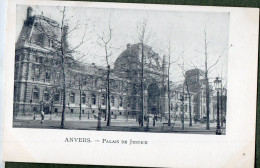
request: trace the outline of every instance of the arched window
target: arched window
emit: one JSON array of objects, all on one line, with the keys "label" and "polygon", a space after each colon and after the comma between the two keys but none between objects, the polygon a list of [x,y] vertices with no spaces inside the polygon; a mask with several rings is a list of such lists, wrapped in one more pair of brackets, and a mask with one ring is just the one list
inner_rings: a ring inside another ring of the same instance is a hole
[{"label": "arched window", "polygon": [[94,106],[96,103],[96,95],[94,93],[91,95],[92,103]]},{"label": "arched window", "polygon": [[39,100],[39,88],[35,86],[33,89],[33,100]]},{"label": "arched window", "polygon": [[111,105],[114,106],[115,104],[115,97],[113,95],[111,98]]},{"label": "arched window", "polygon": [[101,104],[104,105],[106,104],[106,98],[105,94],[103,94],[101,100]]},{"label": "arched window", "polygon": [[70,94],[70,103],[75,103],[75,94],[76,93],[72,92]]},{"label": "arched window", "polygon": [[120,95],[119,102],[119,106],[122,107],[123,105],[123,100],[121,96]]},{"label": "arched window", "polygon": [[82,95],[82,103],[85,104],[86,102],[86,94],[84,92]]}]

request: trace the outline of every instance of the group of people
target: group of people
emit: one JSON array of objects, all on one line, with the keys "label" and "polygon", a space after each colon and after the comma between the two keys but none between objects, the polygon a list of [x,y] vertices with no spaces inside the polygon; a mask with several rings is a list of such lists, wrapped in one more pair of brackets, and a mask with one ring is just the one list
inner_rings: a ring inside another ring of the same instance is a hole
[{"label": "group of people", "polygon": [[[143,118],[144,117],[140,116],[138,118],[139,127],[143,126]],[[155,122],[157,119],[157,118],[155,115],[153,118],[153,126],[155,126]],[[144,120],[148,121],[146,122],[149,123],[149,117],[145,117]]]}]

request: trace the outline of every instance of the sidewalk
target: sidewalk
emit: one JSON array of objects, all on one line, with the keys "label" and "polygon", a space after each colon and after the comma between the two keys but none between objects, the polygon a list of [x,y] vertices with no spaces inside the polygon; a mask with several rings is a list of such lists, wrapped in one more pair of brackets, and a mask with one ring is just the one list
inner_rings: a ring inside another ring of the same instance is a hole
[{"label": "sidewalk", "polygon": [[[103,119],[99,122],[101,122],[101,131],[119,131],[142,132],[149,132],[168,133],[172,132],[173,133],[184,133],[207,134],[215,134],[216,128],[215,122],[210,124],[210,130],[206,130],[206,124],[197,123],[193,123],[191,127],[190,127],[188,122],[184,124],[184,130],[182,130],[182,123],[179,121],[175,121],[175,126],[171,127],[162,124],[167,122],[166,121],[160,122],[156,122],[154,127],[152,122],[149,122],[149,129],[147,129],[147,123],[144,123],[144,127],[139,127],[138,121],[137,123],[135,119],[128,119],[128,121],[120,119],[112,119],[110,126],[106,126],[108,122]],[[57,121],[56,119],[49,120],[49,117],[45,117],[44,123],[42,124],[40,123],[40,119],[36,117],[36,120],[31,119],[27,120],[23,119],[16,119],[14,123],[14,127],[27,128],[39,128],[56,129],[60,129],[61,122],[60,117]],[[97,130],[98,120],[96,119],[86,119],[80,120],[76,118],[71,119],[70,121],[68,117],[65,120],[65,129],[76,130]]]}]

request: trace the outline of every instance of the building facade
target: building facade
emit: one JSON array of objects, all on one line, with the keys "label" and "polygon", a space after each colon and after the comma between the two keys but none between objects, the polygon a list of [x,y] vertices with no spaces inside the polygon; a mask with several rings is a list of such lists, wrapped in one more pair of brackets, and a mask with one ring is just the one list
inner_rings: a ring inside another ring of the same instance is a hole
[{"label": "building facade", "polygon": [[[50,113],[59,115],[62,111],[63,101],[65,95],[66,114],[80,114],[85,115],[89,118],[94,116],[101,110],[104,116],[106,115],[107,103],[107,82],[106,77],[107,71],[106,67],[101,67],[94,64],[84,64],[75,60],[72,54],[66,56],[66,64],[63,64],[58,51],[59,47],[59,39],[65,36],[69,28],[68,26],[64,26],[61,33],[61,27],[56,21],[41,15],[32,15],[33,10],[30,6],[27,10],[27,17],[25,21],[21,32],[16,44],[15,58],[14,93],[14,116],[21,115],[31,115],[38,113],[42,110],[46,113]],[[140,69],[141,68],[140,55],[141,51],[140,44],[128,44],[125,51],[120,54],[116,61],[114,68],[111,69],[110,76],[110,101],[112,118],[122,116],[136,117],[141,114],[142,110],[141,100]],[[162,59],[153,51],[151,47],[145,45],[143,49],[145,54],[144,57],[144,110],[145,115],[151,113],[156,115],[159,114],[163,115],[167,109],[165,102],[166,94],[165,83],[167,76],[165,73],[165,65]],[[66,38],[63,47],[67,50],[69,45]],[[62,72],[63,66],[66,66],[66,77]],[[66,93],[63,95],[63,84],[66,85]]]},{"label": "building facade", "polygon": [[[201,70],[197,68],[196,68],[194,69],[193,69],[186,71],[184,84],[188,87],[190,91],[194,93],[193,104],[194,102],[194,120],[201,120],[205,119],[207,115],[206,102],[206,83],[204,75],[204,71]],[[214,94],[213,88],[210,84],[209,86],[209,116],[210,120],[213,120],[214,117],[213,112],[213,92]]]},{"label": "building facade", "polygon": [[[67,54],[65,58],[60,56],[59,40],[65,37],[70,27],[64,26],[61,30],[61,26],[55,21],[42,15],[32,15],[33,10],[30,6],[27,10],[27,16],[16,44],[15,57],[14,96],[14,117],[21,115],[30,115],[39,114],[42,110],[46,113],[61,115],[63,107],[63,101],[65,95],[65,109],[66,115],[72,115],[76,116],[81,115],[88,118],[95,117],[100,110],[105,118],[108,106],[107,101],[107,68],[98,66],[94,64],[85,64],[81,63],[74,58],[73,53]],[[206,116],[205,87],[205,82],[203,82],[203,72],[197,68],[186,72],[186,78],[189,88],[189,93],[186,87],[181,86],[171,88],[170,97],[170,105],[168,99],[167,82],[168,78],[167,69],[167,64],[165,56],[161,57],[149,46],[138,43],[136,44],[127,44],[125,50],[119,55],[110,71],[110,98],[111,114],[112,118],[123,117],[136,118],[141,115],[149,115],[158,116],[166,118],[169,116],[169,104],[170,106],[170,116],[178,120],[184,111],[184,118],[189,119],[190,111],[193,119],[201,119]],[[68,38],[64,38],[63,50],[69,50]],[[142,72],[143,67],[143,82],[141,84]],[[213,107],[212,102],[210,103],[211,112]],[[143,96],[141,91],[143,86]]]}]

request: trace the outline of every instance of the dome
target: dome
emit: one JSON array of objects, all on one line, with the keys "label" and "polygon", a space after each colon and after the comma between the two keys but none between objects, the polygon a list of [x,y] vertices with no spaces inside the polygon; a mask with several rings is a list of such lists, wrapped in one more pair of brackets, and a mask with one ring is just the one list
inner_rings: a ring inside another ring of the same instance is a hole
[{"label": "dome", "polygon": [[[141,58],[142,48],[140,43],[136,43],[138,44],[127,44],[127,48],[120,54],[115,62],[114,69],[115,71],[119,73],[119,76],[126,78],[130,78],[134,76],[138,76],[139,73],[141,69]],[[153,51],[152,47],[148,46],[149,45],[144,45],[144,69],[146,70],[158,72],[162,71],[162,60],[157,53]]]}]

